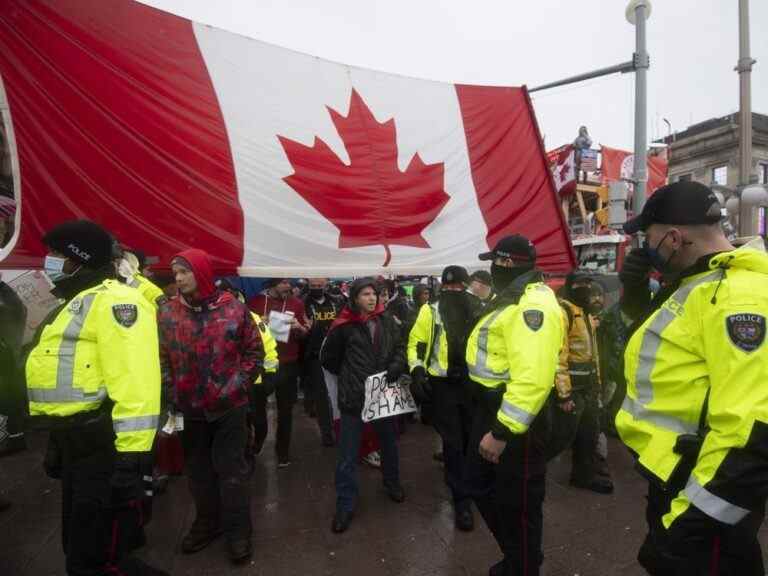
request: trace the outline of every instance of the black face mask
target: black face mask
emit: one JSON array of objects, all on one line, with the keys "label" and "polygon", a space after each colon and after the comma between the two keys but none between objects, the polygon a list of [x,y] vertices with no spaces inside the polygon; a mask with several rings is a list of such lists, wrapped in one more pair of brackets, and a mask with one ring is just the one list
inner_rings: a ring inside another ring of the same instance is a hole
[{"label": "black face mask", "polygon": [[325,289],[309,289],[309,294],[312,299],[316,300],[320,300],[324,297],[325,293]]},{"label": "black face mask", "polygon": [[494,287],[497,292],[501,293],[520,276],[532,270],[532,266],[528,267],[523,267],[517,266],[509,268],[492,263],[491,268],[491,274]]},{"label": "black face mask", "polygon": [[590,307],[591,288],[587,286],[582,287],[571,288],[570,292],[572,302],[578,306],[585,309]]}]

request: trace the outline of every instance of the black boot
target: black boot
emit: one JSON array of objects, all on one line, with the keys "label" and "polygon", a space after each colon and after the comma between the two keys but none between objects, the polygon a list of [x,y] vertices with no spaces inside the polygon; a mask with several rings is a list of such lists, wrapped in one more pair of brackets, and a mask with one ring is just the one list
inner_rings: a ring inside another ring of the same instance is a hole
[{"label": "black boot", "polygon": [[353,515],[352,511],[337,511],[333,519],[332,526],[332,532],[336,534],[340,534],[346,531],[349,527],[351,523]]},{"label": "black boot", "polygon": [[249,560],[252,556],[252,545],[250,539],[238,539],[240,540],[235,540],[228,543],[229,556],[231,561],[236,564],[241,564]]}]

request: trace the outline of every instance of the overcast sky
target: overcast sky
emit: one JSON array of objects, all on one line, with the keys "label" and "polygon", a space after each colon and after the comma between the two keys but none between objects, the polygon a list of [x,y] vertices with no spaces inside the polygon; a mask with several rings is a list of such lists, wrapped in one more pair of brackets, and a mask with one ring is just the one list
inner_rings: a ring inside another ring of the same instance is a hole
[{"label": "overcast sky", "polygon": [[[634,48],[634,28],[625,19],[626,0],[475,0],[230,0],[142,0],[146,3],[194,20],[338,62],[422,78],[461,83],[534,86],[629,60]],[[696,122],[738,111],[738,75],[734,70],[738,57],[738,0],[653,0],[653,12],[648,24],[648,48],[652,58],[649,79],[649,139],[664,136],[668,132],[662,118],[667,118],[677,132]],[[574,139],[580,124],[587,125],[594,142],[630,149],[633,145],[634,75],[613,76],[533,94],[537,116],[549,150]],[[753,110],[768,114],[768,31],[763,24],[768,22],[768,0],[751,0],[752,55],[757,61],[752,74]]]}]

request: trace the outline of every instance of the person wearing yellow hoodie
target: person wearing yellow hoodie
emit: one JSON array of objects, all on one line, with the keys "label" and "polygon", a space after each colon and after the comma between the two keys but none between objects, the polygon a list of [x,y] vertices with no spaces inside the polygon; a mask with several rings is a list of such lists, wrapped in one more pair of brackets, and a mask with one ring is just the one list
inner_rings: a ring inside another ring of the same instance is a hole
[{"label": "person wearing yellow hoodie", "polygon": [[645,232],[646,246],[629,254],[620,276],[624,286],[623,298],[647,299],[649,269],[653,267],[665,274],[665,285],[638,320],[625,352],[626,397],[616,419],[617,432],[636,458],[638,470],[649,480],[647,512],[648,533],[637,558],[651,575],[726,575],[755,576],[765,574],[757,536],[768,495],[768,350],[765,339],[768,310],[768,255],[751,247],[733,248],[720,227],[721,207],[713,192],[701,183],[679,182],[658,189],[638,216],[624,225],[627,233]]}]

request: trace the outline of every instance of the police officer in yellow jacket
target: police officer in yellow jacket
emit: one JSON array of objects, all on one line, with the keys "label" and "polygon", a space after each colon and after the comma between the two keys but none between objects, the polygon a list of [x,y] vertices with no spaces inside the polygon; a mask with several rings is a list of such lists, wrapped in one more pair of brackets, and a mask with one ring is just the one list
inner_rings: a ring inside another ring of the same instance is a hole
[{"label": "police officer in yellow jacket", "polygon": [[479,256],[483,260],[492,260],[491,274],[498,296],[486,309],[469,337],[466,354],[470,377],[475,384],[476,407],[468,453],[465,479],[478,508],[504,555],[503,560],[490,569],[492,575],[538,576],[542,560],[543,501],[545,492],[547,411],[544,407],[554,382],[563,335],[561,309],[552,290],[543,283],[541,273],[535,269],[536,253],[533,244],[521,235],[500,239],[492,251]]},{"label": "police officer in yellow jacket", "polygon": [[471,531],[474,527],[470,495],[466,489],[464,481],[465,456],[471,430],[471,403],[468,393],[468,372],[465,355],[467,339],[481,308],[479,300],[467,291],[469,276],[465,268],[458,266],[447,266],[442,273],[441,290],[438,302],[421,306],[416,320],[409,334],[407,351],[412,380],[411,388],[418,400],[432,402],[434,411],[433,422],[442,439],[445,469],[445,480],[451,491],[454,505],[456,526],[463,531]]},{"label": "police officer in yellow jacket", "polygon": [[768,350],[765,339],[768,304],[768,255],[748,247],[734,249],[720,229],[721,207],[712,190],[695,182],[678,182],[656,190],[639,216],[624,225],[628,233],[646,232],[645,248],[630,253],[621,276],[626,294],[647,295],[647,272],[651,265],[665,274],[666,282],[635,329],[625,350],[626,398],[615,420],[620,437],[637,458],[637,467],[649,481],[647,516],[649,532],[637,558],[651,575],[760,575],[764,573],[757,533],[763,519],[768,487]]},{"label": "police officer in yellow jacket", "polygon": [[66,222],[49,231],[42,240],[49,250],[44,269],[55,286],[53,293],[67,302],[48,316],[25,363],[30,415],[39,426],[50,430],[49,473],[62,479],[63,507],[63,541],[68,575],[164,574],[128,556],[141,524],[138,503],[144,495],[139,461],[151,449],[159,417],[160,401],[160,373],[157,328],[154,310],[136,291],[114,280],[115,272],[111,259],[112,241],[110,235],[95,223],[83,220]]}]

